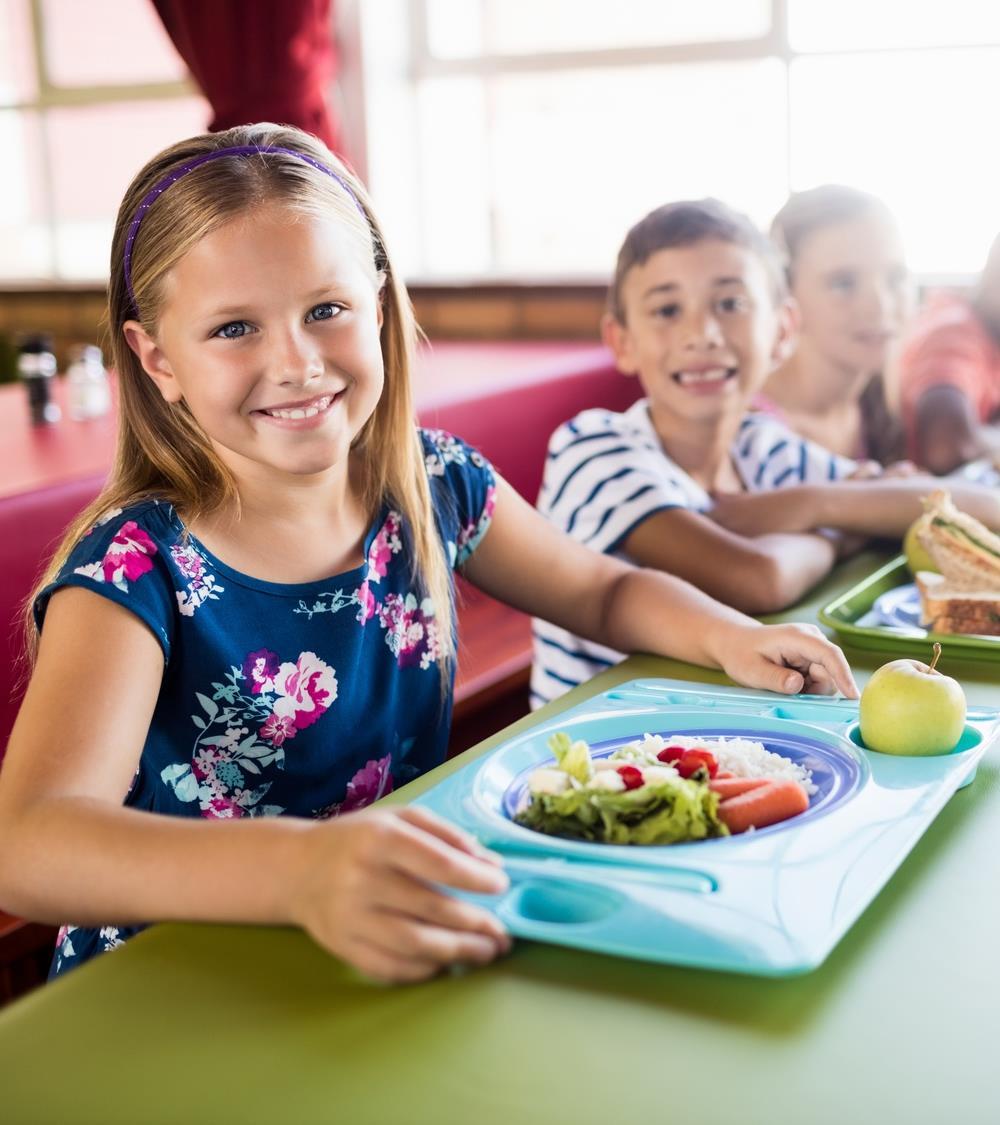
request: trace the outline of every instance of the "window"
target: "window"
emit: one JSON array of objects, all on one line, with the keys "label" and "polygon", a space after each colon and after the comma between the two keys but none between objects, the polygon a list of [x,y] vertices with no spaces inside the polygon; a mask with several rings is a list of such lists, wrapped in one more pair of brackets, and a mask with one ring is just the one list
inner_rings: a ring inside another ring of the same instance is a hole
[{"label": "window", "polygon": [[0,280],[92,280],[105,278],[115,212],[128,182],[149,156],[176,139],[204,130],[208,117],[207,103],[196,93],[151,4],[131,0],[0,0],[0,129],[4,174],[0,181]]},{"label": "window", "polygon": [[647,210],[670,199],[717,195],[765,226],[789,192],[832,181],[853,184],[882,196],[899,217],[912,266],[923,275],[969,274],[979,270],[1000,221],[1000,164],[987,115],[1000,71],[1000,12],[978,0],[950,0],[943,20],[938,6],[893,0],[705,0],[690,4],[654,4],[644,0],[367,0],[361,6],[369,182],[406,274],[425,278],[606,276],[624,231]]}]

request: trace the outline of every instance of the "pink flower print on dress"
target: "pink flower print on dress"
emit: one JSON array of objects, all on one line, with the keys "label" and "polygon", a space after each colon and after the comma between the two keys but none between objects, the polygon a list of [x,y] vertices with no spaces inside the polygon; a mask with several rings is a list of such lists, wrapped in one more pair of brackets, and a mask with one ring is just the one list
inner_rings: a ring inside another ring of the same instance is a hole
[{"label": "pink flower print on dress", "polygon": [[357,810],[366,807],[383,796],[391,792],[393,788],[393,780],[391,772],[391,754],[379,760],[371,760],[357,772],[348,784],[345,798],[338,811],[344,813]]},{"label": "pink flower print on dress", "polygon": [[206,561],[193,546],[174,545],[170,549],[170,553],[181,574],[186,580],[187,590],[176,590],[179,612],[185,616],[192,616],[201,605],[210,600],[219,600],[219,596],[226,589],[218,584],[214,575],[208,572]]},{"label": "pink flower print on dress", "polygon": [[157,552],[156,546],[146,533],[133,521],[126,521],[113,538],[101,562],[77,568],[74,573],[85,575],[97,581],[111,583],[124,592],[128,592],[128,584],[153,568],[152,558]]},{"label": "pink flower print on dress", "polygon": [[133,521],[127,521],[114,537],[104,557],[102,564],[106,581],[117,583],[122,576],[127,581],[134,581],[143,574],[151,570],[153,565],[151,557],[157,553],[156,546],[146,533]]},{"label": "pink flower print on dress", "polygon": [[280,659],[276,653],[266,649],[261,649],[247,655],[242,667],[243,673],[250,685],[252,694],[274,691],[274,681],[280,666]]},{"label": "pink flower print on dress", "polygon": [[282,663],[275,678],[275,688],[279,696],[274,705],[274,714],[281,718],[290,718],[296,730],[304,729],[317,721],[326,711],[336,698],[338,687],[334,670],[312,652],[303,652],[296,663]]},{"label": "pink flower print on dress", "polygon": [[367,581],[378,583],[387,573],[388,564],[392,556],[402,550],[402,541],[400,536],[401,518],[397,512],[390,511],[386,519],[369,548],[367,561],[368,565]]},{"label": "pink flower print on dress", "polygon": [[294,737],[296,730],[295,724],[292,718],[288,716],[282,716],[272,713],[264,723],[260,730],[261,737],[269,741],[276,747],[281,747],[288,738]]},{"label": "pink flower print on dress", "polygon": [[425,669],[435,662],[441,654],[440,638],[430,599],[424,599],[419,605],[414,594],[409,594],[404,598],[396,594],[389,594],[378,610],[380,624],[386,629],[386,642],[395,656],[400,667],[418,666]]},{"label": "pink flower print on dress", "polygon": [[369,580],[366,579],[355,593],[359,605],[359,609],[356,618],[359,623],[364,624],[374,616],[378,607],[375,597],[370,588]]},{"label": "pink flower print on dress", "polygon": [[177,564],[178,568],[185,577],[196,580],[202,577],[204,570],[204,561],[199,553],[191,547],[185,547],[173,546],[171,550],[171,554]]},{"label": "pink flower print on dress", "polygon": [[234,802],[223,797],[213,797],[203,809],[205,817],[223,819],[238,818],[245,816],[245,810],[239,805]]}]

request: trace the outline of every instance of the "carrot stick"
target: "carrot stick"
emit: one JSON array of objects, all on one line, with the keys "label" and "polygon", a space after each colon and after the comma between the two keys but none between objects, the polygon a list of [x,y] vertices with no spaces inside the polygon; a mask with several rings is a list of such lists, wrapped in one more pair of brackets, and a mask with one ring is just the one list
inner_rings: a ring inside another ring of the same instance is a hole
[{"label": "carrot stick", "polygon": [[749,827],[762,828],[785,820],[806,810],[809,805],[808,795],[797,782],[770,780],[762,786],[722,801],[719,806],[718,816],[734,835],[746,831]]},{"label": "carrot stick", "polygon": [[709,788],[720,796],[722,800],[732,798],[767,785],[769,780],[765,778],[740,778],[736,777],[724,778],[717,778],[709,781]]}]

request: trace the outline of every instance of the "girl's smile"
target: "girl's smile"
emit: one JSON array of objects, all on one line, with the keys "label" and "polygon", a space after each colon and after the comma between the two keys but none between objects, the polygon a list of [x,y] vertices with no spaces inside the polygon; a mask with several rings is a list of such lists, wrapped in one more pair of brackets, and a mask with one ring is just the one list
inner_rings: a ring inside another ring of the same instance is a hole
[{"label": "girl's smile", "polygon": [[294,430],[316,428],[322,425],[347,392],[346,388],[336,392],[331,392],[302,401],[285,403],[271,407],[254,409],[251,414],[280,427]]}]

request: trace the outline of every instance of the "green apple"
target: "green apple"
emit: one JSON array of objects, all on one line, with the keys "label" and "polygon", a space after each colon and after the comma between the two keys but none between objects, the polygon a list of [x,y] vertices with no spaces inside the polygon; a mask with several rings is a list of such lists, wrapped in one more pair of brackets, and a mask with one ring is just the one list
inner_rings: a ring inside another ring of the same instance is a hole
[{"label": "green apple", "polygon": [[929,513],[925,513],[910,526],[905,534],[902,546],[911,574],[916,575],[918,571],[924,571],[939,572],[939,569],[928,551],[921,543],[919,539],[920,532],[930,523],[932,517]]},{"label": "green apple", "polygon": [[934,643],[934,659],[929,666],[917,660],[903,659],[890,662],[877,669],[862,691],[859,708],[860,729],[863,742],[869,749],[888,754],[919,756],[943,754],[952,751],[959,742],[965,726],[966,702],[963,690],[956,680],[937,671],[935,667],[941,653],[940,644]]}]

